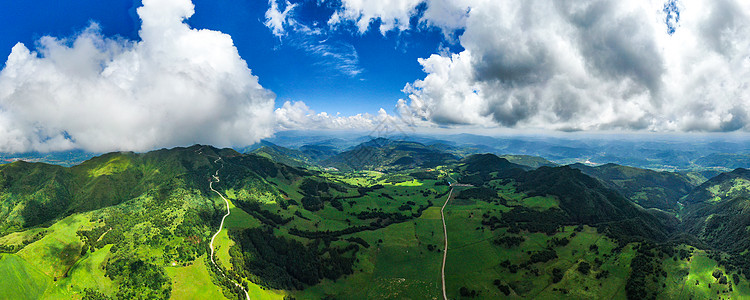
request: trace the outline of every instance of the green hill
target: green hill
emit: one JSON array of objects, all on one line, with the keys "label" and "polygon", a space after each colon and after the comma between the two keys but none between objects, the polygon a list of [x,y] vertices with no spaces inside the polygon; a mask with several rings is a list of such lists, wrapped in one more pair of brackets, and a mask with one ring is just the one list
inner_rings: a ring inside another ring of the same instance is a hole
[{"label": "green hill", "polygon": [[299,151],[309,157],[313,161],[318,162],[329,158],[341,152],[335,147],[330,145],[307,144],[309,145],[304,145],[299,148]]},{"label": "green hill", "polygon": [[530,167],[521,165],[519,164],[511,163],[508,159],[499,157],[493,154],[476,154],[468,157],[463,160],[461,169],[467,173],[476,174],[489,174],[493,172],[503,172],[517,169],[526,170],[531,169]]},{"label": "green hill", "polygon": [[262,146],[252,151],[251,153],[268,158],[273,161],[295,167],[310,167],[314,161],[308,156],[300,151],[287,148],[276,145],[269,142],[263,142]]},{"label": "green hill", "polygon": [[438,148],[414,142],[389,140],[384,138],[378,138],[363,143],[350,150],[341,153],[324,160],[319,163],[326,167],[334,167],[340,170],[399,170],[417,167],[433,168],[439,165],[454,162],[458,159],[455,155],[445,152]]},{"label": "green hill", "polygon": [[554,211],[557,224],[601,226],[603,230],[608,227],[613,234],[630,237],[635,236],[656,240],[668,238],[676,223],[676,219],[666,216],[653,214],[635,205],[623,197],[617,191],[607,187],[598,181],[576,169],[568,167],[541,167],[533,170],[523,171],[529,168],[513,164],[492,154],[472,155],[464,161],[461,182],[474,184],[476,186],[492,187],[488,182],[499,179],[504,180],[503,188],[509,184],[517,191],[529,197],[553,197],[555,204],[548,212]]},{"label": "green hill", "polygon": [[[0,185],[2,189],[2,225],[0,235],[0,252],[14,253],[44,274],[43,280],[56,282],[43,293],[68,298],[74,293],[95,297],[99,291],[94,281],[110,282],[113,287],[105,295],[129,298],[138,295],[148,298],[169,297],[172,284],[183,271],[165,271],[165,267],[189,266],[206,257],[208,242],[223,213],[224,203],[208,187],[208,180],[218,169],[221,181],[215,185],[232,201],[233,217],[227,221],[231,229],[229,235],[236,245],[231,251],[254,252],[244,246],[243,231],[253,237],[263,231],[251,231],[259,225],[275,227],[286,226],[297,215],[303,216],[301,228],[310,228],[323,218],[301,215],[302,211],[322,211],[342,209],[342,197],[362,197],[362,192],[344,183],[334,182],[308,171],[277,163],[256,154],[243,155],[231,150],[196,145],[188,148],[165,149],[141,154],[131,153],[109,153],[69,168],[39,163],[17,162],[0,167]],[[309,256],[307,260],[293,260],[303,266],[312,262],[323,268],[337,267],[321,273],[300,273],[290,270],[286,275],[259,272],[254,262],[248,261],[246,278],[252,278],[268,287],[302,289],[300,285],[275,285],[270,283],[286,278],[297,283],[314,284],[323,279],[334,279],[351,272],[350,268],[338,264],[348,261],[349,266],[356,249],[334,246],[322,252],[339,251],[334,258],[319,262],[316,255]],[[98,252],[104,260],[99,267],[106,272],[94,275],[89,272],[75,272],[76,266]],[[238,290],[207,263],[202,269],[189,272],[208,272],[228,297]],[[263,239],[279,238],[268,251],[288,251],[277,247],[298,247],[297,242],[272,235]],[[371,222],[365,218],[361,223],[376,229],[386,225],[367,225]],[[304,236],[296,226],[284,229]],[[232,261],[240,269],[245,267],[242,263]],[[279,208],[285,209],[295,207],[282,213]],[[209,282],[208,288],[218,288]]]},{"label": "green hill", "polygon": [[[46,298],[70,298],[74,294],[94,296],[99,292],[106,292],[113,296],[128,298],[135,295],[151,298],[168,298],[172,283],[162,268],[165,263],[186,264],[205,254],[207,249],[200,242],[206,241],[219,213],[209,195],[207,183],[210,174],[218,168],[215,157],[240,155],[232,150],[200,146],[186,148],[164,149],[143,154],[127,153],[111,153],[93,158],[79,165],[68,168],[37,163],[18,162],[0,167],[0,180],[2,184],[2,222],[0,243],[4,252],[14,253],[44,275],[43,279],[53,282],[44,293]],[[98,259],[95,267],[81,270],[78,266]]]},{"label": "green hill", "polygon": [[703,202],[716,203],[739,197],[746,197],[750,196],[750,170],[741,168],[727,173],[723,173],[712,178],[695,188],[693,192],[686,196],[684,200],[687,203],[705,203]]},{"label": "green hill", "polygon": [[713,153],[708,155],[701,157],[695,160],[694,164],[702,167],[715,168],[729,169],[744,168],[750,168],[750,154],[721,153]]},{"label": "green hill", "polygon": [[500,155],[499,157],[507,159],[510,162],[521,165],[527,166],[532,168],[536,168],[544,166],[548,166],[551,167],[559,165],[541,157],[536,156],[524,155],[514,155],[506,154],[504,155]]},{"label": "green hill", "polygon": [[719,260],[731,270],[736,270],[745,276],[750,276],[750,254],[747,250],[750,246],[750,204],[750,170],[744,169],[737,169],[731,172],[720,174],[697,187],[694,191],[684,198],[685,206],[682,213],[683,230],[699,238],[714,249],[719,250],[716,254]]},{"label": "green hill", "polygon": [[[24,228],[46,223],[73,213],[85,212],[119,204],[127,200],[139,197],[149,192],[159,192],[163,198],[176,188],[198,189],[205,193],[208,189],[202,186],[211,170],[217,166],[209,157],[198,153],[198,146],[189,148],[179,148],[171,150],[162,150],[141,154],[127,152],[107,154],[90,159],[79,165],[68,168],[40,163],[28,163],[20,161],[0,166],[0,183],[3,187],[3,220],[0,228]],[[223,151],[232,155],[238,155],[231,150],[221,150],[209,148],[200,151],[215,153]]]},{"label": "green hill", "polygon": [[571,221],[590,224],[619,221],[636,218],[647,219],[653,219],[650,215],[634,205],[615,191],[606,187],[593,178],[588,176],[577,170],[567,167],[543,167],[512,177],[518,182],[520,190],[527,191],[531,195],[543,196],[548,195],[555,195],[560,201],[560,207],[567,214]]},{"label": "green hill", "polygon": [[[570,167],[542,167],[528,172],[504,159],[486,154],[466,158],[453,177],[459,176],[462,183],[471,182],[475,187],[465,188],[457,195],[455,205],[465,206],[492,203],[497,209],[482,209],[482,228],[492,230],[496,234],[494,242],[505,250],[501,253],[509,258],[496,269],[500,277],[492,282],[506,296],[552,298],[620,298],[637,299],[660,298],[689,298],[704,299],[716,295],[742,297],[750,292],[737,286],[734,291],[729,291],[726,279],[732,272],[737,279],[735,284],[744,282],[737,272],[714,252],[696,249],[695,245],[703,245],[700,240],[689,238],[679,231],[679,220],[670,214],[641,208],[598,180]],[[579,240],[586,228],[595,228],[593,236],[586,234],[588,241]],[[614,267],[623,263],[630,267],[623,269]],[[540,242],[536,233],[547,237]],[[480,251],[481,247],[472,247],[471,251]],[[465,295],[471,295],[471,289],[467,288]],[[711,277],[719,272],[721,276]]]},{"label": "green hill", "polygon": [[692,179],[688,176],[677,173],[656,171],[612,164],[608,164],[597,166],[589,166],[582,164],[574,164],[569,166],[580,170],[584,173],[600,180],[606,185],[617,190],[629,199],[637,203],[645,208],[656,208],[668,211],[675,212],[678,208],[678,202],[680,198],[688,194],[695,186]]},{"label": "green hill", "polygon": [[684,198],[685,206],[683,214],[684,226],[687,231],[699,237],[711,245],[719,249],[730,252],[739,253],[750,247],[750,236],[747,231],[750,225],[750,170],[744,169],[737,169],[733,171],[716,176],[698,187],[691,193]]}]

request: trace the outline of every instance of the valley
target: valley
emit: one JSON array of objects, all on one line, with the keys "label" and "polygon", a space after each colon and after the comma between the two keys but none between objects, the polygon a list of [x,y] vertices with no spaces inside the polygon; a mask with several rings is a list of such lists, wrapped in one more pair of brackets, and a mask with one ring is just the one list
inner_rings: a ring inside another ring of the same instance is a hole
[{"label": "valley", "polygon": [[[213,192],[217,194],[224,202],[226,206],[226,214],[223,215],[220,222],[218,230],[211,238],[209,244],[210,253],[209,255],[212,265],[218,270],[221,270],[217,264],[215,261],[214,242],[216,238],[221,232],[223,230],[224,224],[226,219],[231,213],[229,202],[221,193],[213,188],[213,183],[220,183],[219,173],[224,166],[224,164],[220,162],[220,166],[210,180],[209,185],[209,189]],[[248,292],[237,282],[233,282],[236,287],[240,288],[245,295],[246,300],[250,299]],[[221,159],[221,156],[214,161],[214,163],[218,163]],[[226,278],[226,275],[221,271],[220,272],[222,277]]]},{"label": "valley", "polygon": [[[414,142],[374,140],[325,159],[331,164],[303,165],[261,156],[200,145],[141,153],[109,153],[71,167],[21,162],[1,165],[0,273],[4,274],[0,298],[47,299],[192,298],[263,299],[493,299],[506,297],[524,299],[596,298],[609,299],[732,299],[750,296],[750,264],[745,250],[750,236],[740,229],[750,225],[742,212],[747,201],[749,177],[743,168],[708,179],[697,173],[655,171],[616,165],[539,165],[541,159],[525,157],[516,161],[534,165],[516,164],[494,154],[452,154]],[[368,161],[354,162],[364,152]]]}]

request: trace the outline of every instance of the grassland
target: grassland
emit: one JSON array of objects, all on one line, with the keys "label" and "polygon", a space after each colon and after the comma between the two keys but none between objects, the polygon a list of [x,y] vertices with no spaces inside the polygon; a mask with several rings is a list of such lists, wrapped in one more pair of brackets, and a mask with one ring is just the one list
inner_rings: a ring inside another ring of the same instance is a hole
[{"label": "grassland", "polygon": [[663,299],[742,299],[747,298],[750,293],[750,287],[744,279],[738,284],[733,284],[730,279],[728,284],[723,284],[719,283],[719,279],[713,276],[713,273],[718,270],[731,277],[729,273],[713,259],[709,258],[705,251],[696,249],[688,260],[664,260],[665,269],[669,271]]},{"label": "grassland", "polygon": [[111,256],[110,251],[113,245],[106,245],[105,247],[85,255],[72,266],[67,277],[59,278],[53,282],[51,286],[45,293],[44,298],[49,299],[75,298],[80,297],[84,294],[86,289],[96,290],[104,294],[113,295],[117,290],[116,284],[110,278],[106,277],[104,269],[107,261]]},{"label": "grassland", "polygon": [[287,294],[285,291],[275,290],[270,290],[252,282],[246,280],[245,282],[248,284],[247,291],[250,299],[267,300],[283,300]]},{"label": "grassland", "polygon": [[172,299],[226,299],[222,293],[220,288],[212,283],[211,278],[205,264],[205,256],[195,259],[194,263],[188,266],[168,267],[165,270],[171,279],[173,284],[172,295]]},{"label": "grassland", "polygon": [[52,225],[48,230],[49,232],[42,239],[27,246],[17,253],[20,257],[29,262],[50,277],[60,278],[66,275],[67,273],[80,257],[81,248],[83,244],[75,233],[79,230],[91,228],[94,224],[90,222],[87,216],[78,214],[68,217]]},{"label": "grassland", "polygon": [[105,175],[110,175],[114,174],[119,173],[127,169],[132,164],[129,158],[125,156],[117,156],[112,158],[102,165],[89,171],[89,176],[93,177],[97,177]]},{"label": "grassland", "polygon": [[540,210],[546,210],[552,208],[559,208],[559,201],[553,197],[543,197],[538,196],[526,198],[522,200],[523,204],[528,207]]},{"label": "grassland", "polygon": [[[361,171],[349,173],[289,171],[278,165],[265,165],[269,170],[248,171],[231,165],[229,157],[217,188],[230,199],[230,214],[216,240],[218,262],[232,277],[246,284],[251,299],[284,299],[285,295],[301,299],[441,299],[440,269],[443,249],[440,209],[449,188],[445,182],[468,177],[456,165],[392,172]],[[232,288],[206,264],[206,244],[217,225],[217,216],[223,215],[223,201],[214,195],[206,195],[204,185],[191,185],[190,180],[203,184],[216,167],[208,161],[193,162],[201,171],[179,173],[165,185],[153,186],[144,193],[112,206],[69,215],[0,237],[0,245],[23,247],[17,253],[0,254],[0,299],[77,299],[92,291],[108,296],[144,295],[182,299],[233,299]],[[607,234],[605,227],[585,226],[551,220],[552,228],[537,225],[536,217],[559,216],[564,198],[525,191],[514,180],[498,179],[498,171],[471,179],[481,188],[476,197],[453,198],[445,211],[450,246],[446,269],[447,292],[450,299],[495,299],[508,297],[522,299],[626,299],[629,279],[633,276],[631,263],[644,254],[637,239],[624,241]],[[704,250],[678,244],[676,249],[690,252],[685,258],[653,250],[655,265],[665,271],[658,277],[648,277],[648,289],[659,290],[660,299],[690,299],[741,298],[750,296],[750,286],[742,275],[735,284],[731,273]],[[310,260],[320,275],[296,289],[269,288],[269,278],[288,277],[300,281],[301,276],[273,263],[290,262],[283,259]],[[85,170],[84,175],[103,180],[131,170],[137,165],[127,156],[115,156]],[[268,230],[268,239],[241,253],[242,239],[236,237],[250,229]],[[168,173],[168,167],[141,166],[147,174]],[[144,275],[161,283],[156,287],[145,287],[148,283],[140,281]],[[268,268],[252,274],[246,268],[254,263]],[[717,270],[729,277],[731,284],[718,283]],[[301,248],[316,254],[311,256],[284,251]],[[247,169],[267,162],[253,161]],[[457,195],[470,188],[455,187]]]},{"label": "grassland", "polygon": [[231,270],[233,267],[230,262],[231,256],[230,258],[229,249],[235,244],[228,236],[227,230],[223,229],[216,237],[214,244],[215,249],[216,253],[216,262],[226,269]]},{"label": "grassland", "polygon": [[0,254],[0,283],[0,299],[40,299],[46,289],[50,286],[52,279],[17,255],[11,254]]}]

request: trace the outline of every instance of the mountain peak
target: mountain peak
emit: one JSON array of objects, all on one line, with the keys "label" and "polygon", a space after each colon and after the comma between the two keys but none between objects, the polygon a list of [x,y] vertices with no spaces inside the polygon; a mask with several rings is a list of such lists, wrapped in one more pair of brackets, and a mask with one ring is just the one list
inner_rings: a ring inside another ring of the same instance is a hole
[{"label": "mountain peak", "polygon": [[526,170],[530,167],[523,166],[509,162],[507,159],[499,157],[494,154],[486,153],[488,154],[475,154],[468,157],[464,160],[467,172],[488,172],[503,171],[513,169],[519,169]]}]

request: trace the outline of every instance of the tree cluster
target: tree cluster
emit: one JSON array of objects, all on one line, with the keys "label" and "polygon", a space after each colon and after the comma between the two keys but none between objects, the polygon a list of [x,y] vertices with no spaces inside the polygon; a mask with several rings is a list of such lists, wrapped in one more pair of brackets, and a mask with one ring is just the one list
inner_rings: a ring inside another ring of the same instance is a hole
[{"label": "tree cluster", "polygon": [[360,249],[356,243],[344,248],[328,247],[320,244],[320,240],[316,240],[307,245],[295,240],[276,236],[270,228],[255,228],[242,230],[230,230],[230,236],[237,244],[229,251],[238,252],[232,258],[238,258],[232,262],[247,278],[256,278],[258,284],[277,289],[302,289],[306,286],[315,285],[325,278],[335,280],[344,275],[351,274],[355,258],[355,253]]},{"label": "tree cluster", "polygon": [[525,241],[525,237],[521,236],[503,236],[493,240],[494,244],[502,246],[506,248],[510,248],[517,247],[521,245],[521,243]]},{"label": "tree cluster", "polygon": [[656,295],[660,293],[662,286],[657,283],[667,276],[666,272],[662,269],[660,257],[665,256],[660,250],[660,248],[650,243],[640,243],[637,248],[637,253],[630,263],[631,273],[626,283],[626,295],[628,299],[655,299]]},{"label": "tree cluster", "polygon": [[117,294],[118,298],[127,299],[132,299],[136,298],[143,299],[170,299],[172,287],[168,277],[160,267],[137,258],[121,258],[116,260],[108,262],[105,269],[105,276],[119,283],[120,287]]}]

